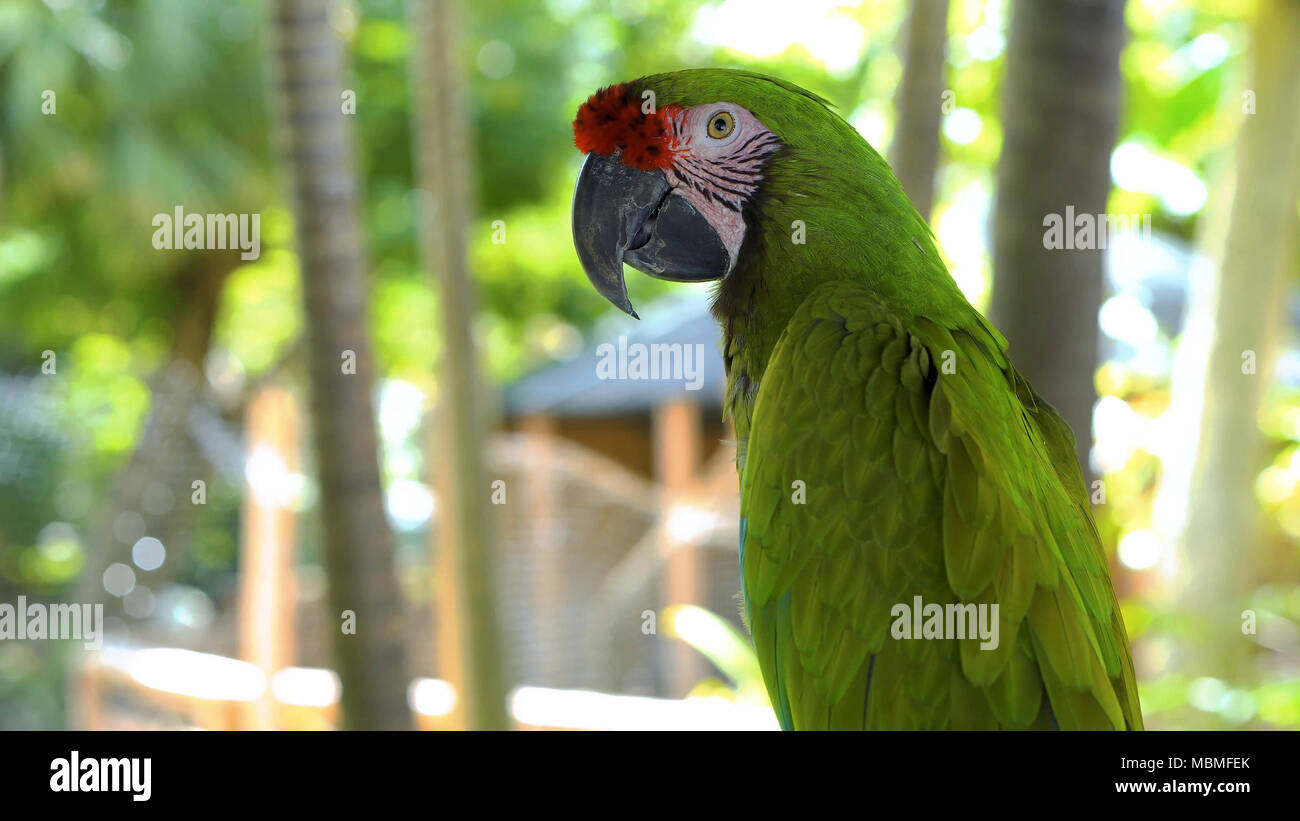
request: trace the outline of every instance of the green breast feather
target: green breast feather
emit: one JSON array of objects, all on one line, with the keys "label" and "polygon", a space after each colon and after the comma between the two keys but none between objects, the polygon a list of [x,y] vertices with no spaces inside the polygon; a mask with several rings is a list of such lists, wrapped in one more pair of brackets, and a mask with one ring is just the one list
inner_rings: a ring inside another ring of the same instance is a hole
[{"label": "green breast feather", "polygon": [[[951,329],[921,318],[906,326],[862,284],[843,281],[819,286],[797,310],[776,345],[748,419],[736,419],[748,436],[741,487],[743,595],[761,667],[782,726],[797,729],[1137,729],[1142,727],[1130,651],[1066,426],[1010,366],[985,326]],[[970,623],[966,638],[897,637],[921,619],[897,608],[938,604],[949,630]],[[996,605],[996,629],[975,635],[975,607]]]}]

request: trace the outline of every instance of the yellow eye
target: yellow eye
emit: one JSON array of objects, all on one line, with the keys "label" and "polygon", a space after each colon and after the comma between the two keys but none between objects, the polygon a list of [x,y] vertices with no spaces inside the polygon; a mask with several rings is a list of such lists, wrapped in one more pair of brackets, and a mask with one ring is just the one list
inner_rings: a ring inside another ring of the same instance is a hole
[{"label": "yellow eye", "polygon": [[725,111],[719,111],[712,116],[707,127],[708,136],[715,139],[724,139],[730,135],[734,129],[735,125],[734,119],[732,115]]}]

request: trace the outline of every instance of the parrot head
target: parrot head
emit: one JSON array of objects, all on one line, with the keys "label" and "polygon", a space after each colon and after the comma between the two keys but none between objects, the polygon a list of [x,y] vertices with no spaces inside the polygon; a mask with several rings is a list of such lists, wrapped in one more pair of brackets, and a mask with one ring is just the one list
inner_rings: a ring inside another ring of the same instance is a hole
[{"label": "parrot head", "polygon": [[821,97],[784,80],[741,70],[693,69],[645,77],[599,90],[580,106],[573,124],[576,146],[587,155],[576,184],[572,209],[574,241],[580,262],[596,290],[623,311],[636,316],[626,290],[623,263],[653,277],[673,281],[718,281],[712,308],[736,350],[742,350],[753,376],[761,370],[786,321],[814,288],[830,279],[864,280],[899,316],[961,314],[970,309],[940,258],[929,227],[909,201],[885,160]]},{"label": "parrot head", "polygon": [[596,289],[619,308],[635,316],[627,296],[622,267],[624,262],[651,276],[672,281],[721,280],[734,269],[747,232],[745,212],[760,186],[767,161],[784,146],[779,137],[745,106],[725,99],[692,106],[676,104],[656,105],[654,90],[642,82],[607,87],[593,95],[580,109],[574,122],[575,142],[587,156],[575,190],[573,210],[574,237],[581,263]]}]

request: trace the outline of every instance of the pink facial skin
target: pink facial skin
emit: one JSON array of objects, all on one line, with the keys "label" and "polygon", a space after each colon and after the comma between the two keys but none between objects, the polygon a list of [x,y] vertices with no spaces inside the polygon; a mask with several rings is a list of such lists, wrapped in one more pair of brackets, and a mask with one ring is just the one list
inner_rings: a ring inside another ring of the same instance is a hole
[{"label": "pink facial skin", "polygon": [[[726,102],[718,102],[668,112],[668,145],[673,161],[664,172],[675,193],[687,199],[712,226],[728,251],[733,269],[744,238],[746,228],[742,208],[761,183],[763,163],[781,144],[779,138],[743,107]],[[726,137],[714,138],[708,131],[710,122],[725,112],[734,120],[734,127]]]}]

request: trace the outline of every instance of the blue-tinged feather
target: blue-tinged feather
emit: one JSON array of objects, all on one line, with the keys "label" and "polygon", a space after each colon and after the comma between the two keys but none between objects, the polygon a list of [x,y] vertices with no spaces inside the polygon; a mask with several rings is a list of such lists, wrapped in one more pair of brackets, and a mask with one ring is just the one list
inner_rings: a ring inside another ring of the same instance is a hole
[{"label": "blue-tinged feather", "polygon": [[793,652],[793,642],[789,634],[791,622],[790,618],[791,594],[787,591],[777,603],[777,628],[774,634],[774,666],[777,692],[776,702],[773,706],[782,730],[792,731],[794,728],[791,707],[786,683],[781,673],[782,662],[780,653],[782,633],[785,633],[785,644],[787,649]]}]

